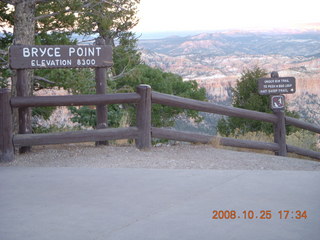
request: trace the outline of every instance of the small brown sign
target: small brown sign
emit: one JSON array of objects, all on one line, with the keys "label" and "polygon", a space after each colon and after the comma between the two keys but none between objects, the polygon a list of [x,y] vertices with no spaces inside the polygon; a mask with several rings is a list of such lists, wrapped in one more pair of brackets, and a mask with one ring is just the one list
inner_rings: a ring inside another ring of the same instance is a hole
[{"label": "small brown sign", "polygon": [[275,96],[271,96],[271,109],[274,110],[284,110],[285,108],[285,96],[283,95],[273,95]]},{"label": "small brown sign", "polygon": [[87,45],[83,46],[65,45],[38,45],[34,46],[14,45],[9,48],[10,69],[30,69],[53,68],[87,68],[106,67],[110,67],[113,65],[112,58],[112,47],[107,45]]},{"label": "small brown sign", "polygon": [[296,85],[295,78],[293,77],[280,77],[276,78],[260,78],[258,82],[258,91],[260,95],[272,95],[287,94],[291,94],[296,92]]}]

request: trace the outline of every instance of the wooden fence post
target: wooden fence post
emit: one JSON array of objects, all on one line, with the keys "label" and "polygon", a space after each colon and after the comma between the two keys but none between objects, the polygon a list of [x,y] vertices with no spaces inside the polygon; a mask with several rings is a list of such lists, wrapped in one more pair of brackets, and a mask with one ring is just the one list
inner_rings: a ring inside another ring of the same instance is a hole
[{"label": "wooden fence post", "polygon": [[279,144],[279,151],[275,152],[275,155],[283,156],[287,156],[286,134],[285,120],[285,116],[284,111],[274,111],[274,114],[277,116],[278,120],[274,125],[274,142],[278,144]]},{"label": "wooden fence post", "polygon": [[13,136],[12,116],[12,112],[10,104],[10,96],[11,94],[9,89],[0,89],[0,161],[5,162],[12,161],[14,158]]},{"label": "wooden fence post", "polygon": [[151,104],[152,106],[151,97],[151,87],[148,85],[139,85],[137,88],[137,92],[141,97],[141,98],[137,105],[137,127],[139,131],[138,137],[136,140],[136,147],[140,149],[147,149],[151,148]]},{"label": "wooden fence post", "polygon": [[[32,133],[31,120],[31,114],[29,114],[30,108],[26,107],[27,108],[20,108],[18,109],[19,121],[19,134],[28,134]],[[16,84],[17,96],[22,97],[28,96],[27,71],[24,69],[18,69],[17,72],[17,82]],[[20,153],[24,153],[32,151],[30,146],[24,146],[26,147],[21,147],[19,150]]]},{"label": "wooden fence post", "polygon": [[[106,68],[102,67],[98,67],[100,68],[95,68],[96,91],[96,94],[106,94]],[[96,129],[104,129],[108,127],[107,118],[107,106],[105,105],[97,105],[96,108],[96,120],[97,122]],[[105,45],[105,40],[102,38],[98,38],[96,41],[96,45]],[[97,141],[95,146],[102,145],[106,145],[109,143],[106,141]]]}]

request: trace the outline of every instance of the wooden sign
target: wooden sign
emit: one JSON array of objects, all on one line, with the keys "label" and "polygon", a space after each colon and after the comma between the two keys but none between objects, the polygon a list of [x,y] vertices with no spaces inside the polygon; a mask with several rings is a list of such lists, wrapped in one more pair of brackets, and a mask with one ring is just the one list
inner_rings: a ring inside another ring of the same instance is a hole
[{"label": "wooden sign", "polygon": [[56,45],[38,45],[34,46],[14,45],[9,48],[9,60],[10,68],[15,69],[30,69],[53,68],[86,68],[109,67],[113,66],[112,57],[112,47],[107,45],[87,45],[83,46],[63,45],[60,46]]},{"label": "wooden sign", "polygon": [[260,78],[258,82],[258,91],[260,95],[270,95],[287,94],[291,94],[296,92],[296,85],[295,78],[293,77],[280,77],[276,78]]}]

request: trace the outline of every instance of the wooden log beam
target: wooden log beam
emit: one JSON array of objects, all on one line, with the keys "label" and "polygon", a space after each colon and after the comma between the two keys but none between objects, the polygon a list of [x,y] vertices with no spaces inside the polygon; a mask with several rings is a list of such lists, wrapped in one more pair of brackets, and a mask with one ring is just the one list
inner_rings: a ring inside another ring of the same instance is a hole
[{"label": "wooden log beam", "polygon": [[[32,133],[31,118],[31,110],[27,105],[26,107],[22,107],[18,109],[19,123],[19,134],[28,134]],[[17,96],[24,98],[29,96],[28,90],[29,86],[28,82],[27,71],[24,69],[18,69],[17,72],[17,81],[16,86]],[[26,146],[19,148],[19,152],[22,153],[30,152],[32,147]]]},{"label": "wooden log beam", "polygon": [[[97,67],[99,68],[95,68],[96,91],[96,94],[106,94],[106,68],[102,67]],[[107,128],[108,124],[108,117],[107,106],[104,104],[100,105],[96,105],[96,120],[97,124],[96,129],[103,129]],[[98,38],[96,41],[96,45],[105,45],[105,40],[102,38]],[[109,143],[106,141],[97,141],[96,146],[102,145],[106,145]]]},{"label": "wooden log beam", "polygon": [[151,104],[152,106],[151,99],[151,87],[148,85],[139,85],[137,88],[137,92],[141,97],[141,98],[137,105],[137,117],[136,121],[137,123],[137,127],[139,130],[139,135],[137,139],[136,140],[136,147],[140,149],[147,149],[151,148],[152,144],[151,143]]},{"label": "wooden log beam", "polygon": [[274,125],[274,142],[278,144],[279,144],[279,151],[277,151],[276,150],[275,155],[283,156],[287,156],[286,134],[285,119],[284,111],[275,111],[274,113],[276,117],[277,115],[278,120]]},{"label": "wooden log beam", "polygon": [[12,114],[10,104],[10,96],[11,94],[9,89],[0,89],[0,162],[6,162],[14,160],[13,134],[12,118]]},{"label": "wooden log beam", "polygon": [[226,146],[242,148],[254,149],[259,150],[278,151],[279,149],[279,145],[275,143],[267,142],[263,142],[247,140],[240,139],[226,138],[221,138],[220,143],[221,145]]},{"label": "wooden log beam", "polygon": [[252,141],[248,140],[237,139],[222,137],[218,137],[202,134],[197,133],[183,132],[170,129],[156,128],[152,127],[152,137],[155,138],[167,139],[172,140],[190,142],[207,144],[209,143],[216,142],[224,146],[236,147],[262,150],[277,151],[279,150],[279,145],[275,143],[265,142]]},{"label": "wooden log beam", "polygon": [[55,96],[41,96],[19,97],[15,97],[11,99],[11,107],[32,107],[55,106],[72,106],[87,105],[110,104],[134,103],[137,103],[140,99],[140,95],[136,93],[115,93],[117,94],[95,95],[77,95]]},{"label": "wooden log beam", "polygon": [[292,125],[300,128],[314,132],[320,134],[320,126],[318,126],[314,124],[308,123],[295,118],[289,117],[285,117],[286,124]]},{"label": "wooden log beam", "polygon": [[184,98],[180,97],[156,92],[152,92],[152,102],[155,103],[160,104],[187,109],[191,109],[199,111],[218,114],[230,116],[235,117],[239,117],[269,122],[274,124],[277,120],[277,117],[272,114],[265,113],[237,108],[224,106],[212,103],[189,99]]},{"label": "wooden log beam", "polygon": [[207,135],[195,133],[185,132],[170,129],[158,128],[152,127],[151,130],[153,139],[154,138],[166,139],[170,140],[183,141],[187,142],[200,143],[206,144],[211,142],[214,138],[214,136]]},{"label": "wooden log beam", "polygon": [[287,145],[288,152],[295,153],[299,155],[306,156],[311,158],[320,159],[320,152],[309,150],[305,149],[290,145]]},{"label": "wooden log beam", "polygon": [[135,139],[138,135],[138,129],[135,127],[131,127],[127,128],[112,128],[93,130],[88,130],[68,132],[55,133],[43,134],[19,134],[14,136],[13,139],[14,146],[17,147],[35,145],[63,144],[70,143],[90,142],[110,140],[125,139]]}]

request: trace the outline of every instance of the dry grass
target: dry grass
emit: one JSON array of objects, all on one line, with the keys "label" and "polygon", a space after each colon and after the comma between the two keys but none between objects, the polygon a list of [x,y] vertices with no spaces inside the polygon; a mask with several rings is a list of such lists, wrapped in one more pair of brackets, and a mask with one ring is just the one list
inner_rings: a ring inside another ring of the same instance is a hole
[{"label": "dry grass", "polygon": [[288,144],[299,147],[312,150],[315,151],[320,151],[320,149],[318,145],[318,143],[320,139],[320,135],[318,134],[316,134],[306,130],[302,130],[292,134],[287,137],[287,144]]},{"label": "dry grass", "polygon": [[220,142],[221,140],[221,138],[219,137],[215,137],[213,138],[212,138],[211,142],[208,144],[210,144],[215,148],[224,148],[224,146],[222,146]]}]

